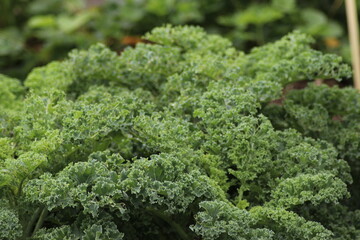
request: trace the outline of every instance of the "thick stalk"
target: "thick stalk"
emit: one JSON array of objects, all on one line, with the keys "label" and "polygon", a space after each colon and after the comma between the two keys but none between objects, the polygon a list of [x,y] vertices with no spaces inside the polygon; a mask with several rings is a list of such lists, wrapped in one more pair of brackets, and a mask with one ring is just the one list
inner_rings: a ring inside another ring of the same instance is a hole
[{"label": "thick stalk", "polygon": [[45,206],[42,210],[41,214],[34,229],[33,234],[34,235],[42,226],[48,213],[48,211],[46,207]]},{"label": "thick stalk", "polygon": [[31,235],[31,233],[35,223],[39,216],[42,210],[42,208],[38,207],[31,217],[28,223],[24,233],[25,238],[30,237]]},{"label": "thick stalk", "polygon": [[359,29],[358,18],[357,9],[355,0],[346,0],[346,8],[348,24],[349,34],[350,43],[351,47],[351,51],[354,80],[355,89],[360,90],[360,55],[359,36],[359,32],[358,27]]}]

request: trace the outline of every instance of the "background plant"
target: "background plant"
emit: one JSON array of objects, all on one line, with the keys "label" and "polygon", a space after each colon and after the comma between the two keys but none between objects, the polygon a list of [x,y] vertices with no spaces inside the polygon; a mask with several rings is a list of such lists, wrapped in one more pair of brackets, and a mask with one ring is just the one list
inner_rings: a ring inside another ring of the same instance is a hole
[{"label": "background plant", "polygon": [[127,0],[123,1],[111,0],[86,0],[66,1],[52,0],[48,1],[40,0],[33,1],[23,0],[3,0],[1,9],[0,32],[0,72],[23,79],[34,66],[44,65],[52,60],[63,59],[69,50],[76,48],[86,49],[93,43],[101,41],[116,51],[121,51],[126,45],[135,43],[139,41],[138,37],[151,29],[164,23],[181,24],[194,24],[203,26],[208,32],[221,34],[227,36],[237,48],[248,52],[252,47],[276,40],[295,28],[316,37],[316,48],[342,55],[346,60],[350,62],[349,51],[347,41],[345,12],[341,0],[299,1],[293,0],[222,1],[218,0],[205,1],[171,0]]}]

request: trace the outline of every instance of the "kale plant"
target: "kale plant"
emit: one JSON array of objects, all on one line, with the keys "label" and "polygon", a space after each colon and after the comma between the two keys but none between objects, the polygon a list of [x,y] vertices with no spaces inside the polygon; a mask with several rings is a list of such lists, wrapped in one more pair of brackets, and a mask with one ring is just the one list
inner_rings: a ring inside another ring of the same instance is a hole
[{"label": "kale plant", "polygon": [[271,240],[303,240],[356,239],[360,237],[359,184],[359,142],[358,125],[360,95],[354,90],[312,86],[308,89],[289,94],[283,104],[274,106],[271,102],[281,96],[283,87],[289,83],[302,79],[329,78],[341,79],[352,75],[349,66],[343,64],[340,57],[321,53],[310,48],[313,39],[298,32],[294,32],[273,43],[254,49],[248,54],[236,50],[228,40],[216,35],[210,35],[198,27],[185,26],[181,27],[164,26],[155,29],[144,36],[154,44],[139,43],[135,48],[128,48],[119,56],[101,44],[94,45],[87,50],[73,50],[67,59],[34,69],[28,76],[23,86],[17,79],[1,76],[0,130],[0,239],[138,239]]}]

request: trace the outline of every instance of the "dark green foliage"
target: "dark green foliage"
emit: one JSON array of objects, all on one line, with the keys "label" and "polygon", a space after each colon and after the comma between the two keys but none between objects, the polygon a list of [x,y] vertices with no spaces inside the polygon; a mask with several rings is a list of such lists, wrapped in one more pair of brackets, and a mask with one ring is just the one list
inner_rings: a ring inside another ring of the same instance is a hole
[{"label": "dark green foliage", "polygon": [[[349,67],[341,63],[340,58],[314,51],[307,45],[312,41],[306,35],[295,32],[274,43],[255,49],[248,54],[236,51],[226,39],[205,33],[200,27],[173,27],[169,25],[154,30],[146,35],[154,44],[140,44],[135,48],[129,48],[119,56],[99,43],[88,50],[72,51],[68,59],[33,70],[25,82],[28,92],[16,80],[3,77],[4,81],[13,83],[2,91],[11,97],[4,103],[3,124],[0,141],[0,196],[4,204],[0,216],[15,215],[5,228],[0,228],[0,235],[12,239],[223,239],[278,239],[289,240],[350,239],[359,237],[357,201],[357,167],[354,157],[358,155],[354,120],[359,115],[356,101],[360,98],[356,91],[313,87],[303,91],[290,93],[283,105],[275,106],[267,103],[281,96],[282,89],[287,83],[297,80],[324,77],[342,78],[350,75]],[[341,116],[341,120],[333,120],[332,116]],[[10,104],[15,104],[17,108],[9,109]],[[330,133],[339,135],[331,139]],[[300,106],[298,113],[294,105]],[[354,106],[346,105],[349,100]]]},{"label": "dark green foliage", "polygon": [[359,95],[355,89],[346,88],[340,89],[336,87],[332,88],[325,86],[320,86],[310,85],[308,89],[290,92],[286,97],[283,105],[273,105],[271,104],[264,109],[264,113],[272,120],[274,126],[279,129],[292,128],[296,129],[305,135],[317,139],[322,139],[333,144],[336,148],[340,157],[344,159],[349,163],[354,181],[354,185],[350,189],[354,197],[354,204],[359,207],[357,200],[360,196],[360,192],[357,186],[360,180],[360,166],[359,162],[360,156],[358,150],[360,146],[359,124],[360,114],[359,110],[360,100]]}]

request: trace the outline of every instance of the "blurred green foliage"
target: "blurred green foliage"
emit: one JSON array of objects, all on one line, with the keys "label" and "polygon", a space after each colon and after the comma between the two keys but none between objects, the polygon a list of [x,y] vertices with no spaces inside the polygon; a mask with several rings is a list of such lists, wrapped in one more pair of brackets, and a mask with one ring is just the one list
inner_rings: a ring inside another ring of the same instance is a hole
[{"label": "blurred green foliage", "polygon": [[0,17],[0,72],[15,77],[23,79],[33,67],[46,64],[50,61],[64,58],[69,50],[76,48],[87,48],[94,42],[104,42],[114,50],[121,51],[126,44],[122,39],[127,36],[139,36],[156,26],[162,25],[166,23],[179,24],[194,24],[203,26],[208,32],[221,34],[229,38],[237,48],[246,51],[254,47],[277,39],[294,29],[298,29],[317,38],[316,48],[339,54],[349,60],[349,48],[347,43],[345,14],[343,0],[321,0],[315,1],[305,0],[256,0],[252,1],[240,0],[137,0],[1,0]]}]

